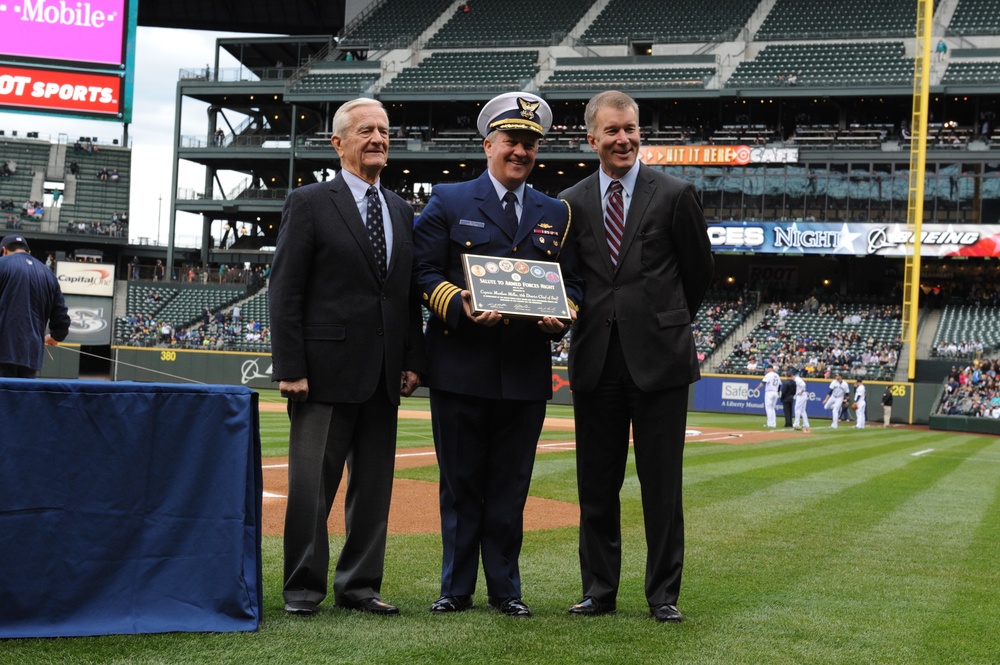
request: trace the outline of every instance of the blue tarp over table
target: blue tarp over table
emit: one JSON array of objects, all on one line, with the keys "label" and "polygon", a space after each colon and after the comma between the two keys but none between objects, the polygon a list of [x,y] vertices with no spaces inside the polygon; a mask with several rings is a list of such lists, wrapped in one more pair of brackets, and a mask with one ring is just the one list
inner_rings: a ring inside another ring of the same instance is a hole
[{"label": "blue tarp over table", "polygon": [[258,629],[262,614],[261,543],[261,476],[257,394],[246,388],[225,386],[0,379],[0,637],[42,637],[191,631],[250,631]]}]

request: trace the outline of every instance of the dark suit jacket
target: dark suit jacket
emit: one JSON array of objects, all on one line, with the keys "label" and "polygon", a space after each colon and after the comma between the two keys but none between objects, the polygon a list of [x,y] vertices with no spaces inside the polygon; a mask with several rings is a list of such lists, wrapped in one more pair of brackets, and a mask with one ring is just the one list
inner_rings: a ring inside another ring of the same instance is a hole
[{"label": "dark suit jacket", "polygon": [[384,284],[379,276],[374,253],[356,203],[341,174],[332,181],[309,185],[293,191],[286,200],[270,280],[270,306],[272,337],[273,381],[309,379],[309,401],[362,403],[372,396],[384,369],[390,401],[399,404],[399,378],[403,369],[425,372],[419,303],[412,291],[412,207],[388,189],[380,190],[387,201],[393,230],[391,258]]},{"label": "dark suit jacket", "polygon": [[794,398],[796,389],[794,379],[787,378],[782,381],[781,385],[780,400],[783,402],[792,402]]},{"label": "dark suit jacket", "polygon": [[611,262],[605,234],[599,174],[595,173],[559,195],[571,205],[582,274],[586,285],[586,303],[573,330],[569,362],[570,383],[574,390],[590,391],[598,384],[614,322],[617,326],[628,369],[639,390],[652,391],[685,386],[700,378],[691,323],[712,280],[713,262],[704,214],[692,184],[646,166],[640,165],[621,245],[617,271]]},{"label": "dark suit jacket", "polygon": [[425,306],[434,314],[428,323],[426,338],[430,366],[426,383],[429,387],[477,397],[531,400],[551,398],[551,337],[539,331],[536,320],[507,319],[491,328],[476,324],[465,317],[459,292],[466,287],[461,254],[473,254],[561,263],[568,299],[579,307],[583,296],[566,204],[526,187],[518,231],[512,237],[488,171],[473,181],[435,186],[432,197],[421,214],[414,232],[418,283]]}]

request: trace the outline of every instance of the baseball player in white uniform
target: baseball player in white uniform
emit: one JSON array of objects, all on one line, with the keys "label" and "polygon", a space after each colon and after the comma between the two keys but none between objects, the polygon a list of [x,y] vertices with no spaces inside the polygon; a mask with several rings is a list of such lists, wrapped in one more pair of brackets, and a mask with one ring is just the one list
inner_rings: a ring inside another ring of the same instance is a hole
[{"label": "baseball player in white uniform", "polygon": [[845,395],[849,394],[849,386],[844,382],[840,373],[838,373],[830,385],[828,393],[823,402],[825,410],[830,410],[832,415],[832,421],[831,428],[837,428]]},{"label": "baseball player in white uniform", "polygon": [[797,430],[800,429],[805,432],[810,432],[810,426],[806,410],[808,402],[807,386],[805,382],[797,372],[794,377],[795,391],[793,406],[793,413],[794,417],[793,424],[793,428]]},{"label": "baseball player in white uniform", "polygon": [[856,379],[854,401],[856,408],[856,417],[857,421],[856,428],[861,429],[865,428],[866,416],[865,410],[866,408],[866,388],[861,379]]},{"label": "baseball player in white uniform", "polygon": [[764,404],[766,415],[766,427],[771,428],[776,428],[776,408],[779,398],[781,384],[781,380],[778,373],[780,366],[776,364],[772,364],[768,369],[757,389],[763,386],[765,390],[764,397]]}]

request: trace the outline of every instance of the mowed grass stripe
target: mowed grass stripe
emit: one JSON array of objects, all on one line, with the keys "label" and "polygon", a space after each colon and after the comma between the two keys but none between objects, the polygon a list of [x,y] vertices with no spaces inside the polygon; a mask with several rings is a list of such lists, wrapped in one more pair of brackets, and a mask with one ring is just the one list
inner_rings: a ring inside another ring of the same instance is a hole
[{"label": "mowed grass stripe", "polygon": [[[973,540],[963,553],[946,553],[946,561],[951,563],[949,582],[952,591],[948,601],[925,627],[923,643],[928,654],[927,662],[932,658],[937,662],[967,662],[1000,663],[1000,640],[996,635],[1000,619],[996,593],[1000,586],[1000,568],[997,564],[997,553],[1000,548],[1000,458],[993,462],[993,456],[1000,456],[1000,447],[996,439],[992,439],[990,462],[984,464],[978,457],[971,460],[977,463],[982,476],[980,480],[992,490],[992,496],[977,525]],[[968,497],[970,503],[980,493],[971,481],[965,488],[955,490]]]},{"label": "mowed grass stripe", "polygon": [[[731,460],[717,464],[705,463],[685,466],[686,490],[697,493],[703,505],[718,500],[741,506],[741,499],[787,481],[806,477],[871,460],[878,460],[886,455],[895,455],[913,445],[915,433],[881,437],[877,436],[863,437],[844,435],[820,445],[806,443],[788,444],[782,454],[760,454],[750,446],[741,446],[745,456],[744,460]],[[853,476],[853,468],[849,474],[852,482],[861,482],[866,478]],[[872,463],[871,473],[879,472],[880,462]],[[808,492],[801,499],[809,500]]]},{"label": "mowed grass stripe", "polygon": [[[788,662],[870,662],[870,638],[894,648],[909,635],[886,634],[896,623],[877,621],[871,612],[880,611],[884,598],[865,592],[877,586],[879,556],[868,555],[860,559],[843,553],[861,548],[870,536],[870,532],[886,522],[903,505],[922,496],[962,464],[962,459],[944,459],[929,465],[901,450],[894,456],[888,455],[878,459],[865,458],[845,466],[810,475],[822,500],[810,500],[807,483],[795,482],[795,490],[784,498],[773,492],[768,498],[774,511],[772,519],[766,520],[768,508],[757,506],[757,518],[746,528],[742,528],[743,513],[736,509],[711,511],[713,533],[695,535],[687,578],[693,581],[685,593],[689,609],[694,602],[696,613],[710,623],[761,626],[756,642],[764,653],[789,653]],[[847,588],[817,587],[817,571],[837,571]],[[803,597],[816,603],[817,615],[782,610],[802,602]],[[880,627],[876,635],[853,635],[848,628],[865,625],[865,618]],[[768,623],[776,612],[782,614],[783,621]],[[778,502],[790,509],[798,499],[798,509],[787,513]],[[698,573],[700,566],[713,566],[712,572]],[[861,470],[881,467],[879,474]],[[767,630],[770,625],[781,626],[776,630]]]},{"label": "mowed grass stripe", "polygon": [[[850,644],[830,649],[839,662],[867,652],[889,639],[896,647],[896,656],[903,662],[942,662],[939,656],[940,644],[924,642],[925,627],[936,618],[943,604],[951,601],[956,591],[953,581],[964,576],[957,554],[967,551],[995,493],[996,475],[985,472],[983,466],[960,456],[974,457],[978,444],[953,447],[945,459],[922,458],[893,473],[897,478],[884,478],[888,486],[901,487],[911,478],[922,485],[925,478],[938,478],[933,484],[912,495],[891,512],[866,527],[844,535],[842,546],[832,549],[819,565],[787,592],[774,597],[765,609],[755,609],[753,619],[771,624],[799,625],[811,635],[835,644],[838,637],[851,636]],[[876,502],[883,492],[877,489],[867,501],[856,501],[857,512],[867,512],[866,506]],[[838,611],[830,617],[830,599],[837,599]],[[920,538],[906,546],[916,533]],[[867,563],[859,570],[859,561]],[[981,441],[988,446],[995,441]]]},{"label": "mowed grass stripe", "polygon": [[844,453],[844,444],[850,444],[852,450],[861,450],[882,446],[892,446],[896,443],[905,441],[914,433],[900,430],[892,434],[881,436],[874,432],[854,435],[845,433],[822,438],[812,437],[799,437],[746,445],[735,445],[715,446],[709,455],[689,453],[696,445],[687,445],[685,452],[685,470],[697,471],[698,479],[727,476],[736,471],[751,471],[755,469],[820,458],[826,455],[838,455]]}]

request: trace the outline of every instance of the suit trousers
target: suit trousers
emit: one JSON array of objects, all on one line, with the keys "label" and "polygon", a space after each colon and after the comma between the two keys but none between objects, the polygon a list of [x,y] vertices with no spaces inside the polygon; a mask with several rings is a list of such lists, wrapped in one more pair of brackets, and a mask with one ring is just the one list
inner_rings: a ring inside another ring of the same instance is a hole
[{"label": "suit trousers", "polygon": [[448,596],[471,596],[475,591],[481,554],[488,595],[492,599],[522,597],[518,558],[523,540],[523,512],[529,489],[536,448],[545,416],[546,401],[484,398],[431,389],[430,396],[435,445],[440,471],[440,504],[443,548],[441,594]]},{"label": "suit trousers", "polygon": [[793,398],[791,398],[786,400],[782,398],[781,402],[783,410],[784,420],[784,427],[793,427]]},{"label": "suit trousers", "polygon": [[346,535],[334,575],[334,598],[337,603],[349,603],[380,596],[394,467],[398,406],[389,401],[383,377],[372,396],[363,403],[288,402],[288,410],[291,423],[289,454],[289,486],[284,535],[284,601],[321,601],[327,594],[329,559],[328,517],[346,465],[348,472],[345,509]]},{"label": "suit trousers", "polygon": [[578,493],[581,512],[579,549],[584,596],[591,596],[604,603],[615,602],[620,580],[622,549],[620,491],[623,484],[629,452],[629,432],[631,423],[636,469],[640,485],[647,550],[645,593],[649,605],[676,604],[679,595],[684,553],[684,536],[682,502],[682,467],[688,391],[688,386],[655,391],[643,391],[636,386],[628,371],[618,335],[614,330],[599,382],[593,391],[573,393],[576,424]]}]

